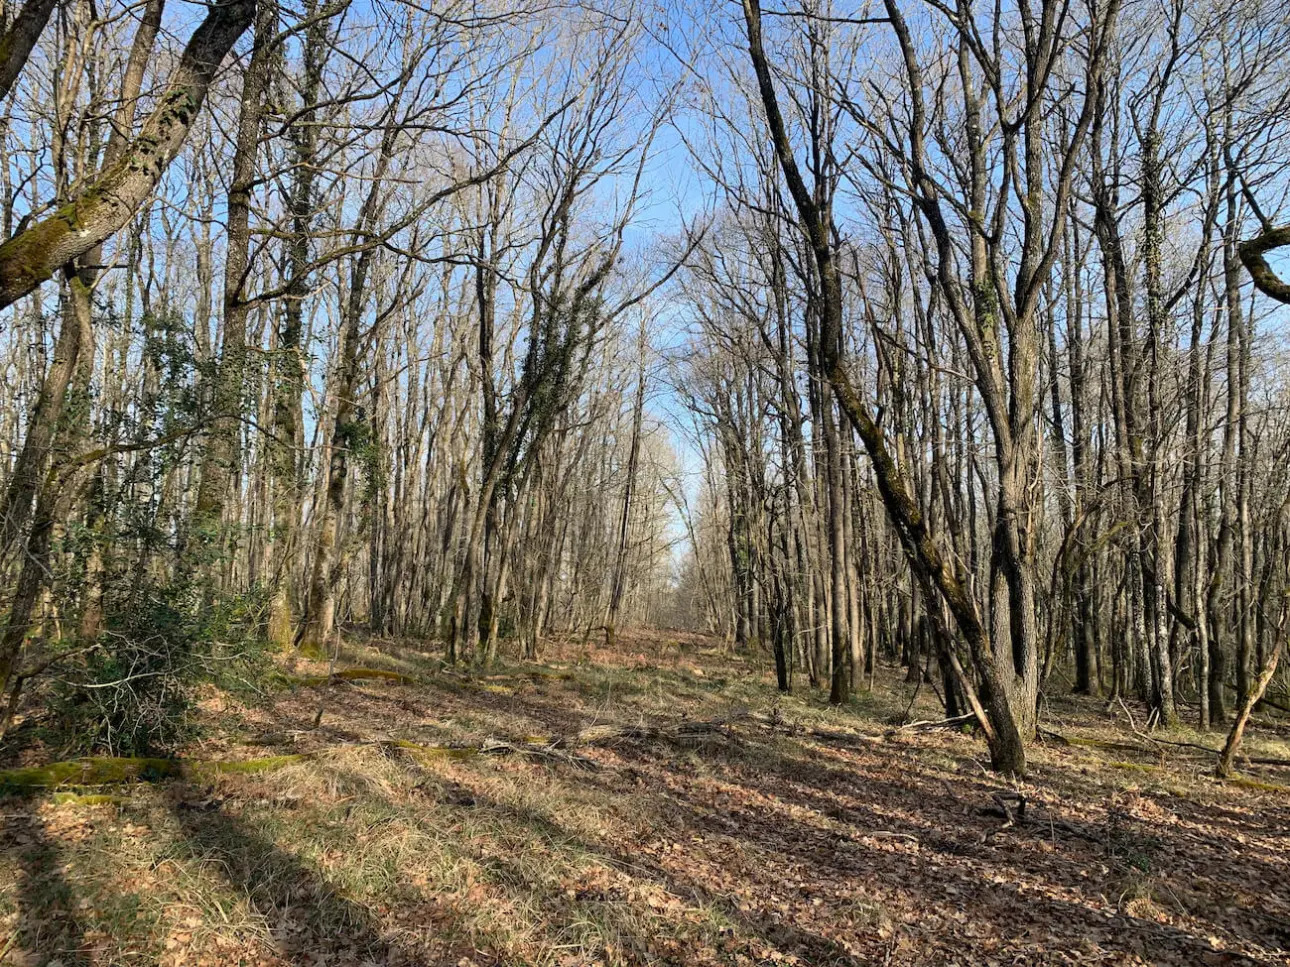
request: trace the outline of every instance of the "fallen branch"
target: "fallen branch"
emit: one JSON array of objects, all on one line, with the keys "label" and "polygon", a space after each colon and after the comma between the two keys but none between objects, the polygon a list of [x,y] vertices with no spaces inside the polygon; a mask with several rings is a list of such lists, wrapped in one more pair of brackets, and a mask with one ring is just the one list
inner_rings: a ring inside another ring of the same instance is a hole
[{"label": "fallen branch", "polygon": [[1220,750],[1197,743],[1162,739],[1148,734],[1134,731],[1134,734],[1142,738],[1155,744],[1194,749],[1213,755],[1219,754]]},{"label": "fallen branch", "polygon": [[1290,759],[1283,758],[1261,757],[1251,757],[1241,756],[1238,758],[1248,764],[1271,767],[1290,767]]},{"label": "fallen branch", "polygon": [[1264,792],[1272,792],[1283,796],[1290,793],[1290,786],[1281,784],[1267,782],[1240,775],[1234,775],[1230,778],[1220,779],[1223,783]]},{"label": "fallen branch", "polygon": [[1008,793],[997,792],[992,795],[992,799],[1005,818],[1004,828],[1025,823],[1027,801],[1025,795],[1019,792]]},{"label": "fallen branch", "polygon": [[781,730],[790,735],[802,735],[836,745],[847,747],[853,747],[880,743],[882,740],[878,737],[858,732],[842,732],[817,728],[787,721],[779,714],[777,709],[770,713],[749,713],[747,719],[761,723],[772,731]]},{"label": "fallen branch", "polygon": [[625,726],[608,724],[587,727],[572,735],[531,735],[515,740],[491,737],[476,745],[455,745],[429,746],[402,739],[388,740],[380,744],[406,750],[417,756],[465,759],[480,755],[503,755],[510,754],[563,761],[584,768],[597,768],[595,761],[570,751],[577,748],[609,745],[621,741],[664,741],[683,746],[700,745],[719,740],[732,741],[736,738],[729,727],[732,722],[747,717],[745,712],[731,717],[708,721],[685,721],[671,725],[656,726],[640,723]]},{"label": "fallen branch", "polygon": [[963,715],[957,716],[941,720],[921,720],[891,729],[884,733],[884,738],[890,738],[902,732],[915,732],[930,731],[942,729],[950,729],[976,720],[976,716],[973,712]]},{"label": "fallen branch", "polygon": [[1265,705],[1286,713],[1290,713],[1290,706],[1281,703],[1270,698],[1265,695],[1259,699],[1255,707]]},{"label": "fallen branch", "polygon": [[378,743],[386,747],[396,748],[409,752],[414,758],[425,759],[445,758],[463,760],[483,755],[505,755],[510,754],[561,761],[587,769],[599,768],[595,761],[566,751],[553,743],[539,739],[528,739],[518,742],[490,738],[477,745],[425,745],[402,739],[390,740]]},{"label": "fallen branch", "polygon": [[977,812],[982,815],[1001,817],[1006,821],[989,835],[1011,828],[1025,827],[1041,832],[1047,832],[1054,840],[1059,830],[1071,836],[1095,843],[1102,842],[1102,836],[1096,831],[1057,817],[1050,812],[1033,807],[1043,806],[1041,802],[1031,803],[1024,794],[1018,791],[997,791],[991,796],[993,805],[979,807]]},{"label": "fallen branch", "polygon": [[920,844],[920,840],[914,835],[900,832],[885,830],[871,830],[859,834],[861,838],[897,840],[905,841]]},{"label": "fallen branch", "polygon": [[556,744],[513,743],[497,739],[488,739],[478,747],[480,754],[515,754],[564,762],[582,768],[591,770],[598,769],[599,765],[594,760],[568,751]]}]

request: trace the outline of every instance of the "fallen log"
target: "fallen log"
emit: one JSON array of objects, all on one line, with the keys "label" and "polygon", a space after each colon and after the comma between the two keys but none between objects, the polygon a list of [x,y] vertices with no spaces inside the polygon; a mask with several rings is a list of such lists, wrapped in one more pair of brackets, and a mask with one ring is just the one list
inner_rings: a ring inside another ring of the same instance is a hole
[{"label": "fallen log", "polygon": [[[205,779],[220,775],[264,772],[316,757],[346,746],[246,760],[200,761],[155,757],[87,757],[37,766],[0,771],[0,794],[35,790],[101,786],[139,782],[157,782],[169,779]],[[655,726],[644,724],[591,726],[569,736],[528,736],[515,740],[491,737],[478,744],[426,745],[398,737],[359,744],[404,750],[419,758],[468,759],[483,755],[518,755],[564,762],[583,768],[597,768],[595,761],[570,751],[577,748],[611,744],[616,741],[665,741],[680,745],[702,744],[719,740],[736,741],[729,725],[747,714],[709,721],[691,721]]]},{"label": "fallen log", "polygon": [[570,738],[556,739],[558,743],[569,745],[602,745],[621,740],[632,741],[663,741],[680,745],[699,745],[714,741],[735,741],[735,736],[729,727],[732,723],[748,717],[748,713],[740,712],[730,717],[705,721],[685,721],[671,725],[655,726],[641,723],[625,726],[601,725],[584,728]]},{"label": "fallen log", "polygon": [[1041,736],[1051,739],[1065,746],[1072,747],[1134,752],[1145,755],[1156,755],[1159,751],[1134,743],[1065,735],[1049,729],[1039,729]]},{"label": "fallen log", "polygon": [[1240,756],[1238,760],[1247,764],[1271,767],[1285,768],[1290,767],[1290,759],[1270,757],[1250,757]]},{"label": "fallen log", "polygon": [[382,680],[402,684],[423,684],[422,680],[396,672],[382,669],[357,667],[338,670],[326,675],[295,677],[286,678],[289,684],[305,687],[315,687],[367,680]]},{"label": "fallen log", "polygon": [[153,782],[173,778],[206,778],[221,774],[239,774],[269,771],[312,757],[318,753],[301,753],[248,760],[212,761],[197,761],[152,757],[87,757],[37,766],[0,771],[0,793],[11,793],[35,789],[108,785],[135,782]]}]

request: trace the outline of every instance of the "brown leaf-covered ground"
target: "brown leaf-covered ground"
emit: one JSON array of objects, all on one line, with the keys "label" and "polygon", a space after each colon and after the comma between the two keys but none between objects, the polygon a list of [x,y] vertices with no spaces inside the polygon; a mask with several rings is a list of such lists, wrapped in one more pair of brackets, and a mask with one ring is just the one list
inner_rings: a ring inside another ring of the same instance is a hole
[{"label": "brown leaf-covered ground", "polygon": [[[1062,736],[1035,750],[1030,777],[1015,783],[988,773],[981,740],[953,730],[886,733],[911,701],[917,717],[935,717],[934,697],[885,671],[876,690],[838,711],[803,687],[778,697],[763,663],[727,656],[700,638],[639,634],[611,654],[575,643],[552,649],[544,664],[510,664],[478,675],[443,669],[416,645],[381,642],[347,648],[346,664],[396,669],[418,679],[283,688],[252,704],[212,692],[202,705],[207,728],[185,755],[195,759],[246,759],[287,751],[317,754],[272,772],[128,787],[98,804],[50,792],[0,799],[0,964],[541,965],[1208,964],[1290,963],[1290,798],[1273,768],[1242,784],[1218,784],[1207,753],[1154,739],[1216,745],[1217,736],[1138,736],[1100,702],[1057,701],[1046,724]],[[723,718],[730,726],[697,742],[616,740],[567,755],[419,755],[386,740],[443,746],[576,732],[591,725],[662,724]],[[1252,752],[1286,754],[1273,730],[1252,736]]]}]

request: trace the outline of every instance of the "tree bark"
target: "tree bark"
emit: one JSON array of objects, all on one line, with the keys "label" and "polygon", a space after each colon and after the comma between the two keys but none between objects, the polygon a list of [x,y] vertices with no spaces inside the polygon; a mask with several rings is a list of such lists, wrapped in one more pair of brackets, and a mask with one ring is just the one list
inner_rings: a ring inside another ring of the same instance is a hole
[{"label": "tree bark", "polygon": [[183,144],[200,109],[221,62],[254,18],[257,0],[234,0],[211,7],[206,20],[194,31],[157,104],[120,159],[97,176],[68,203],[0,245],[0,308],[7,307],[51,277],[57,270],[110,237],[122,227],[150,195]]},{"label": "tree bark", "polygon": [[4,100],[23,69],[58,0],[27,0],[14,20],[0,36],[0,100]]}]

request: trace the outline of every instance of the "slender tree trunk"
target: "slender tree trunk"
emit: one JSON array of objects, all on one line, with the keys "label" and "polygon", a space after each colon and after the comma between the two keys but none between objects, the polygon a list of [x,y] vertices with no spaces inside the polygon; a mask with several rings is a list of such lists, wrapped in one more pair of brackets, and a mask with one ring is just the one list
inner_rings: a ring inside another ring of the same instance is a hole
[{"label": "slender tree trunk", "polygon": [[1275,642],[1265,661],[1262,669],[1242,701],[1238,713],[1234,719],[1216,768],[1217,774],[1221,777],[1227,778],[1233,774],[1233,765],[1242,743],[1244,732],[1255,706],[1262,698],[1276,671],[1284,642],[1284,626],[1285,622],[1283,617]]},{"label": "slender tree trunk", "polygon": [[250,270],[250,212],[270,64],[270,46],[276,26],[276,4],[265,1],[258,6],[252,54],[244,76],[227,207],[227,245],[223,286],[223,344],[209,399],[213,421],[207,433],[206,446],[199,479],[193,525],[202,560],[196,562],[204,575],[205,593],[208,599],[231,569],[236,548],[226,541],[226,504],[240,477],[243,395],[248,369],[246,284]]}]

